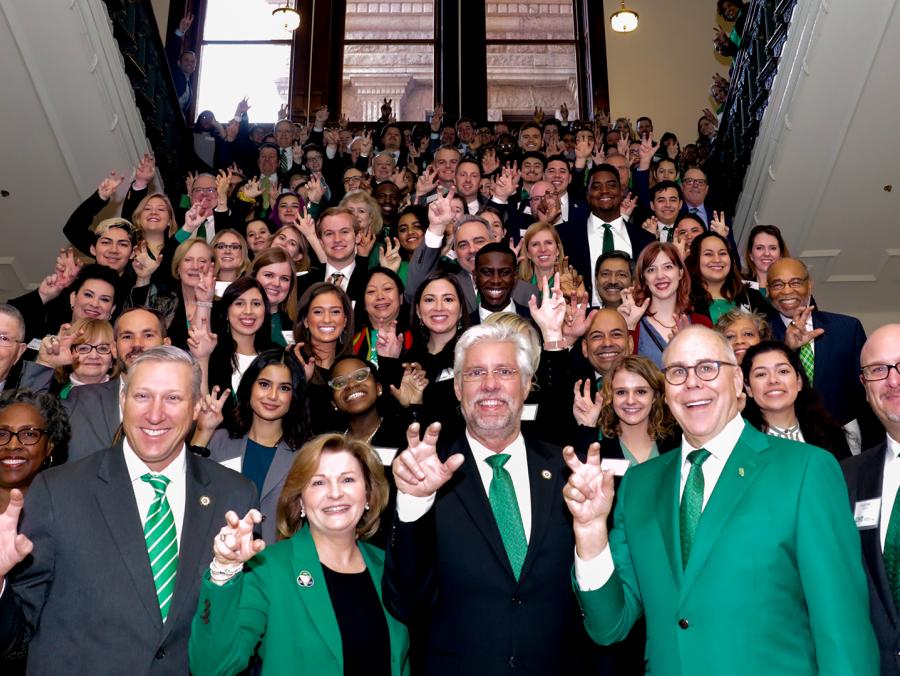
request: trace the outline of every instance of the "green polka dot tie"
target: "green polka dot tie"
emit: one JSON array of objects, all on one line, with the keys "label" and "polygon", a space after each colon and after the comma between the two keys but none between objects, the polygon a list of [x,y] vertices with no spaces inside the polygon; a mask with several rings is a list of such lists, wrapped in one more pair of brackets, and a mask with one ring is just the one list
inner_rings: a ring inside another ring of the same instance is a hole
[{"label": "green polka dot tie", "polygon": [[679,520],[680,524],[681,546],[683,568],[687,565],[697,527],[702,511],[705,484],[702,469],[702,463],[710,456],[710,452],[704,449],[697,449],[688,454],[687,459],[691,465],[685,485],[681,500]]},{"label": "green polka dot tie", "polygon": [[141,480],[150,484],[155,493],[144,527],[144,533],[152,573],[162,620],[166,620],[175,586],[175,580],[178,564],[177,534],[174,517],[165,493],[170,480],[164,476],[147,473],[141,476]]},{"label": "green polka dot tie", "polygon": [[511,475],[504,467],[511,455],[499,453],[484,459],[493,469],[493,475],[489,488],[489,501],[499,529],[503,543],[516,579],[518,579],[527,553],[527,542]]}]

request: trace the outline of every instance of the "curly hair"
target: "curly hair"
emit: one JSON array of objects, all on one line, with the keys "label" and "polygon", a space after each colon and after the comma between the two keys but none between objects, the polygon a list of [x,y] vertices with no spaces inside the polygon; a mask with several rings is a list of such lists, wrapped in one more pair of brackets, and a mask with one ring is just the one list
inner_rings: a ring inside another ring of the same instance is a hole
[{"label": "curly hair", "polygon": [[48,466],[54,466],[64,463],[67,458],[68,445],[71,437],[71,429],[67,412],[61,400],[56,396],[44,391],[34,391],[24,388],[15,390],[4,391],[0,396],[0,412],[15,404],[27,404],[38,410],[45,423],[45,432],[52,447]]},{"label": "curly hair", "polygon": [[648,419],[648,435],[657,441],[672,434],[675,426],[675,421],[665,402],[665,381],[662,373],[649,358],[638,355],[626,355],[620,357],[614,362],[605,378],[601,393],[603,403],[598,424],[604,436],[610,438],[618,435],[621,431],[619,418],[614,409],[613,402],[613,380],[618,371],[627,371],[643,378],[654,392],[654,398]]}]

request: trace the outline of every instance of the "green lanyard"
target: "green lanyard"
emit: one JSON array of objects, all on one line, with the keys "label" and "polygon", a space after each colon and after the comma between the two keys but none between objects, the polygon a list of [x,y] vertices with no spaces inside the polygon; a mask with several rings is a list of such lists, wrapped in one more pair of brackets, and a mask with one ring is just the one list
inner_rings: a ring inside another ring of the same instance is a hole
[{"label": "green lanyard", "polygon": [[367,329],[368,341],[367,339],[368,347],[367,358],[374,366],[378,367],[378,356],[376,347],[378,330],[374,329]]}]

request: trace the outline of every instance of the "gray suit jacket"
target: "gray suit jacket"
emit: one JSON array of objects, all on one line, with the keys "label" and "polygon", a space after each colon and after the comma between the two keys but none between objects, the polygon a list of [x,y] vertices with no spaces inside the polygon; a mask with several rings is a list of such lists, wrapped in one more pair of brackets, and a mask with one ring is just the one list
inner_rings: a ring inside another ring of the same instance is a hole
[{"label": "gray suit jacket", "polygon": [[230,509],[242,515],[257,504],[255,487],[247,479],[215,463],[188,453],[186,460],[186,496],[174,595],[165,625],[161,618],[139,514],[121,445],[94,453],[83,460],[40,473],[29,489],[20,529],[35,544],[31,555],[7,577],[7,587],[0,599],[0,654],[29,641],[28,674],[98,673],[117,674],[187,674],[190,625],[197,610],[200,580],[211,559],[211,542],[224,523],[224,513]]},{"label": "gray suit jacket", "polygon": [[[260,511],[266,517],[261,526],[263,540],[269,545],[276,543],[276,516],[277,504],[286,478],[296,456],[295,452],[282,440],[278,445],[264,482],[260,497]],[[232,469],[240,471],[248,440],[247,436],[237,439],[231,438],[226,429],[220,429],[215,432],[208,445],[211,460],[225,465],[227,461],[238,461],[233,464],[229,462],[226,464]]]},{"label": "gray suit jacket", "polygon": [[[104,383],[85,385],[72,388],[67,399],[62,400],[68,414],[71,427],[71,438],[68,448],[68,461],[72,461],[81,459],[98,450],[110,447],[121,422],[119,403],[120,378],[116,377]],[[50,386],[53,374],[53,369],[31,362],[26,362],[23,371],[20,386],[37,391],[46,391]]]},{"label": "gray suit jacket", "polygon": [[[408,302],[412,303],[417,289],[428,275],[436,268],[440,258],[440,249],[428,247],[423,243],[413,253],[408,266],[405,294]],[[467,313],[474,312],[478,306],[471,275],[463,270],[460,270],[454,274],[460,284],[466,297]],[[523,280],[518,280],[512,294],[513,301],[527,307],[532,295],[539,296],[537,287]]]}]

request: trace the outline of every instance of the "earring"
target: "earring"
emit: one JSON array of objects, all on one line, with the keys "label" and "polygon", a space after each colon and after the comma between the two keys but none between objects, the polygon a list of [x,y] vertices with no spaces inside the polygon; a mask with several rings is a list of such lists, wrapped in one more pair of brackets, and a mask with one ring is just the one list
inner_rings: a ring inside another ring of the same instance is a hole
[{"label": "earring", "polygon": [[370,509],[370,506],[368,502],[366,502],[365,505],[364,509],[367,511],[371,510]]},{"label": "earring", "polygon": [[462,324],[461,317],[460,317],[457,322],[456,327],[457,332],[461,331],[462,329]]},{"label": "earring", "polygon": [[301,505],[300,517],[304,519],[306,515],[304,507]]}]

